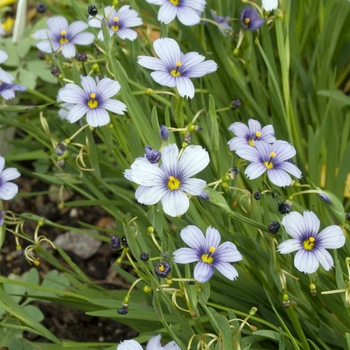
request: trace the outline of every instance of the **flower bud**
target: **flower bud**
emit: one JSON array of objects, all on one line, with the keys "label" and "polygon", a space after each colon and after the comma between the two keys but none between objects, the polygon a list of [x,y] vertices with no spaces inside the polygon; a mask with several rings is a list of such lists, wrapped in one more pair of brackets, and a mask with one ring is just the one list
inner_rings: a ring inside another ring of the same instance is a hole
[{"label": "flower bud", "polygon": [[203,191],[198,197],[203,200],[209,200],[210,198],[209,194]]},{"label": "flower bud", "polygon": [[167,278],[168,276],[171,272],[171,267],[169,263],[165,262],[160,262],[155,268],[155,274],[159,277],[163,278]]},{"label": "flower bud", "polygon": [[57,144],[55,148],[55,152],[57,156],[62,156],[66,150],[67,148],[67,143],[64,141],[60,142],[62,143]]},{"label": "flower bud", "polygon": [[42,52],[39,52],[37,56],[40,60],[45,60],[46,58],[46,53]]},{"label": "flower bud", "polygon": [[129,246],[127,240],[128,239],[124,236],[125,237],[122,237],[121,241],[122,245],[124,248],[128,248]]},{"label": "flower bud", "polygon": [[242,103],[241,100],[237,99],[235,99],[231,101],[231,105],[232,109],[236,109],[241,106]]},{"label": "flower bud", "polygon": [[153,164],[155,164],[159,162],[161,158],[161,154],[158,150],[154,149],[153,149],[149,146],[145,146],[145,156],[148,161]]},{"label": "flower bud", "polygon": [[254,198],[255,200],[259,200],[263,197],[262,196],[261,192],[254,192]]},{"label": "flower bud", "polygon": [[119,309],[118,310],[118,314],[122,315],[126,315],[128,312],[128,308],[127,307],[123,307]]},{"label": "flower bud", "polygon": [[54,77],[58,78],[56,77],[59,77],[60,73],[61,73],[59,69],[56,67],[52,67],[51,69],[51,73]]},{"label": "flower bud", "polygon": [[141,252],[140,259],[143,261],[148,261],[149,259],[149,254],[145,252],[143,252],[142,254]]},{"label": "flower bud", "polygon": [[290,213],[292,206],[292,202],[288,200],[287,200],[282,203],[281,202],[278,206],[278,209],[281,214],[286,214]]},{"label": "flower bud", "polygon": [[112,249],[117,250],[121,248],[121,242],[119,238],[115,236],[112,236],[110,241],[110,245]]},{"label": "flower bud", "polygon": [[36,11],[39,13],[43,13],[45,12],[47,8],[45,4],[43,3],[38,3],[36,6]]},{"label": "flower bud", "polygon": [[95,17],[97,15],[98,11],[97,7],[94,5],[89,5],[88,8],[88,14],[91,16]]},{"label": "flower bud", "polygon": [[272,234],[276,234],[280,228],[280,224],[278,222],[274,221],[272,221],[268,226],[268,231]]},{"label": "flower bud", "polygon": [[170,133],[167,128],[163,125],[161,125],[160,128],[160,136],[163,141],[167,141],[169,137]]},{"label": "flower bud", "polygon": [[79,53],[77,56],[77,60],[83,62],[85,62],[87,59],[87,55],[84,53]]},{"label": "flower bud", "polygon": [[231,180],[232,180],[236,178],[239,172],[239,169],[237,167],[233,167],[229,169],[228,170],[228,174]]}]

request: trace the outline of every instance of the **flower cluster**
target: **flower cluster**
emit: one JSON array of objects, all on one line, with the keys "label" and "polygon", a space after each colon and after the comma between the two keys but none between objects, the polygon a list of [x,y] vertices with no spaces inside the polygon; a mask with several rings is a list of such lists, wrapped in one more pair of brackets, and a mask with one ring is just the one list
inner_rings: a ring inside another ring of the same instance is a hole
[{"label": "flower cluster", "polygon": [[152,205],[161,201],[165,213],[173,217],[182,215],[189,209],[189,199],[185,192],[193,196],[198,196],[202,193],[206,183],[204,180],[193,178],[191,177],[204,169],[209,164],[209,154],[200,146],[187,146],[179,158],[179,151],[176,144],[172,144],[164,147],[161,153],[161,157],[162,163],[160,167],[157,163],[151,162],[145,157],[136,159],[129,169],[125,171],[124,175],[127,179],[140,185],[137,189],[135,195],[139,203],[148,205]]},{"label": "flower cluster", "polygon": [[249,127],[239,122],[233,123],[228,129],[233,131],[237,136],[228,142],[230,149],[236,151],[237,155],[246,160],[252,163],[246,168],[245,173],[249,179],[255,179],[267,172],[268,177],[272,183],[280,187],[288,186],[293,182],[288,172],[297,178],[301,178],[301,171],[289,160],[295,156],[296,152],[295,148],[287,142],[275,139],[273,126],[269,125],[262,128],[258,121],[250,119],[248,122]]}]

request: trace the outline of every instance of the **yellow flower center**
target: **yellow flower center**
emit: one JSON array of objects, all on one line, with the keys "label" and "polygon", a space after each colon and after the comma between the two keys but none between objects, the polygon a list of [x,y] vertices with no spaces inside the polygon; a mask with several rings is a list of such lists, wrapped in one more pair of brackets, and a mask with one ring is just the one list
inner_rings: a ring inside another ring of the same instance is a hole
[{"label": "yellow flower center", "polygon": [[164,265],[160,265],[159,267],[158,265],[158,270],[162,272],[165,270],[165,266]]},{"label": "yellow flower center", "polygon": [[209,253],[207,254],[203,254],[201,257],[202,262],[209,263],[207,264],[212,264],[213,260],[212,254],[215,252],[215,248],[214,247],[210,247],[209,249]]},{"label": "yellow flower center", "polygon": [[268,162],[265,162],[263,163],[267,169],[271,169],[273,168],[272,157],[273,159],[276,155],[275,152],[271,152],[270,154],[270,158]]},{"label": "yellow flower center", "polygon": [[251,18],[245,18],[244,20],[244,24],[245,23],[247,27],[249,27],[250,19]]},{"label": "yellow flower center", "polygon": [[62,30],[61,33],[62,37],[59,41],[60,44],[62,45],[67,43],[70,41],[66,38],[66,34],[67,34],[65,30]]},{"label": "yellow flower center", "polygon": [[98,101],[95,100],[96,96],[96,94],[95,93],[91,93],[90,95],[90,99],[87,104],[89,108],[93,109],[98,107]]},{"label": "yellow flower center", "polygon": [[258,139],[261,135],[261,132],[258,131],[255,133],[255,137],[248,140],[249,145],[251,146],[255,146],[254,143],[254,141]]},{"label": "yellow flower center", "polygon": [[113,24],[110,28],[114,31],[118,31],[119,29],[119,25],[118,27],[117,23],[119,20],[120,19],[116,16],[113,18],[114,22],[114,26]]},{"label": "yellow flower center", "polygon": [[312,250],[314,248],[315,242],[315,238],[313,237],[308,238],[307,240],[303,241],[303,248],[306,250]]},{"label": "yellow flower center", "polygon": [[169,0],[169,2],[176,6],[178,6],[180,2],[180,0]]},{"label": "yellow flower center", "polygon": [[176,61],[176,66],[177,68],[172,70],[170,73],[172,76],[176,77],[181,76],[181,74],[178,70],[179,66],[180,68],[182,64],[179,60],[177,63]]},{"label": "yellow flower center", "polygon": [[176,190],[180,187],[181,183],[180,180],[172,176],[169,176],[168,187],[171,190]]}]

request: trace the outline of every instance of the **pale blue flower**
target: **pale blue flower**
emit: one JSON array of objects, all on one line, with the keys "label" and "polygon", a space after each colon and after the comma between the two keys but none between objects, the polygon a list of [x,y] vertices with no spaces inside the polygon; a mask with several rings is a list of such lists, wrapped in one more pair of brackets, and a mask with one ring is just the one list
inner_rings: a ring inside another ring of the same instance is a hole
[{"label": "pale blue flower", "polygon": [[175,40],[168,38],[162,38],[164,39],[159,39],[154,42],[154,50],[159,57],[159,58],[143,56],[138,56],[138,63],[145,68],[154,70],[156,71],[151,73],[151,76],[158,84],[172,88],[176,86],[180,96],[193,98],[195,90],[190,78],[198,78],[210,73],[216,71],[218,67],[216,63],[212,60],[204,61],[205,57],[195,52],[191,52],[184,55],[181,52],[179,46]]},{"label": "pale blue flower", "polygon": [[[3,82],[10,84],[14,79],[10,74],[5,71],[1,69],[0,70],[0,83]],[[1,50],[0,51],[0,64],[7,60],[8,56],[7,53]]]},{"label": "pale blue flower", "polygon": [[225,36],[227,36],[230,31],[231,33],[233,29],[232,28],[228,23],[230,16],[225,16],[225,17],[217,15],[215,11],[211,9],[210,11],[215,22],[216,22],[219,24],[218,28],[221,33]]},{"label": "pale blue flower", "polygon": [[254,31],[258,29],[263,25],[265,21],[264,19],[260,18],[255,8],[251,7],[244,7],[241,13],[240,18],[241,24],[243,28],[250,31]]},{"label": "pale blue flower", "polygon": [[18,84],[17,84],[2,82],[0,85],[0,95],[4,100],[8,100],[14,98],[15,96],[15,91],[25,91],[26,89],[26,87],[22,85]]},{"label": "pale blue flower", "polygon": [[[122,6],[117,12],[113,7],[109,6],[104,8],[105,18],[101,15],[97,15],[94,17],[90,16],[88,22],[91,27],[101,28],[102,22],[107,23],[109,28],[110,36],[117,34],[122,40],[128,39],[134,41],[137,37],[137,32],[129,28],[142,25],[142,21],[138,14],[135,10],[131,10],[129,5]],[[101,30],[98,34],[98,38],[103,41],[103,31]]]},{"label": "pale blue flower", "polygon": [[256,141],[263,141],[268,143],[272,143],[276,141],[274,134],[274,129],[272,125],[268,125],[262,128],[260,123],[253,119],[248,119],[248,127],[244,123],[238,122],[231,124],[228,130],[232,131],[237,137],[232,138],[228,143],[230,150],[235,151],[240,148],[248,146],[254,146]]},{"label": "pale blue flower", "polygon": [[123,114],[126,109],[126,105],[119,101],[110,98],[120,91],[120,84],[116,81],[106,78],[101,79],[97,84],[93,77],[88,76],[82,78],[81,82],[82,88],[74,84],[68,84],[63,88],[59,90],[58,97],[61,101],[75,105],[70,109],[66,119],[71,123],[75,122],[80,119],[86,114],[86,119],[88,124],[94,127],[102,126],[108,124],[110,121],[110,117],[107,110],[117,114]]},{"label": "pale blue flower", "polygon": [[0,199],[4,200],[8,200],[13,198],[18,192],[18,186],[15,184],[9,181],[13,180],[17,178],[21,175],[16,168],[10,168],[4,169],[5,162],[4,158],[0,156]]},{"label": "pale blue flower", "polygon": [[[162,346],[160,342],[161,338],[161,337],[160,333],[159,335],[152,337],[149,341],[147,345],[146,350],[181,350],[181,348],[173,341],[169,342],[168,344],[163,347]],[[141,346],[137,341],[133,340],[127,340],[125,341],[120,343],[120,345],[115,349],[118,350],[144,350]]]},{"label": "pale blue flower", "polygon": [[194,196],[199,196],[207,183],[203,180],[191,177],[204,169],[209,164],[209,157],[208,152],[201,147],[192,145],[185,148],[180,158],[178,148],[176,144],[172,144],[164,147],[161,153],[161,157],[162,163],[160,167],[157,163],[152,164],[145,158],[138,157],[131,166],[131,169],[127,169],[124,174],[127,179],[140,185],[136,191],[135,196],[139,203],[149,205],[153,205],[160,201],[162,202],[164,212],[169,215],[175,217],[183,214],[189,209],[189,198],[185,193]]},{"label": "pale blue flower", "polygon": [[205,237],[199,228],[193,225],[189,225],[180,232],[182,240],[191,248],[180,248],[174,252],[174,262],[182,264],[197,262],[194,271],[194,278],[199,282],[203,283],[209,280],[212,276],[215,268],[228,279],[233,280],[238,277],[238,271],[230,264],[242,260],[242,256],[232,242],[226,242],[220,245],[221,236],[217,229],[210,227],[207,228]]},{"label": "pale blue flower", "polygon": [[267,12],[277,9],[278,5],[278,0],[262,0],[262,5],[265,11],[269,11]]},{"label": "pale blue flower", "polygon": [[147,0],[147,2],[153,4],[157,5],[161,5],[158,15],[158,20],[163,23],[168,24],[172,21],[177,17],[182,24],[189,26],[194,25],[199,23],[201,14],[204,10],[206,2],[205,0]]},{"label": "pale blue flower", "polygon": [[45,40],[36,44],[37,48],[44,52],[50,53],[62,50],[63,57],[69,58],[74,57],[76,53],[75,45],[90,45],[94,39],[94,35],[91,33],[80,33],[88,28],[88,24],[81,21],[76,21],[68,26],[68,21],[63,16],[56,16],[48,19],[47,24],[50,29],[41,29],[35,32],[33,36],[36,39],[43,39]]},{"label": "pale blue flower", "polygon": [[289,173],[298,178],[301,178],[301,171],[293,164],[289,161],[296,153],[295,148],[285,141],[277,141],[272,145],[261,141],[259,142],[255,142],[255,147],[249,147],[239,148],[236,152],[240,157],[251,162],[251,164],[246,168],[245,173],[250,180],[256,179],[264,173],[267,172],[268,177],[272,183],[280,187],[289,186],[292,182],[292,180],[288,173]]},{"label": "pale blue flower", "polygon": [[345,237],[341,228],[336,225],[329,226],[319,233],[320,221],[314,213],[309,211],[304,211],[303,215],[297,212],[293,212],[287,215],[283,218],[282,223],[288,233],[292,238],[281,243],[276,249],[282,254],[287,254],[296,251],[298,251],[294,259],[294,265],[299,271],[310,274],[316,271],[320,263],[326,271],[330,270],[334,265],[333,258],[326,249],[337,249],[341,247],[345,244]]}]

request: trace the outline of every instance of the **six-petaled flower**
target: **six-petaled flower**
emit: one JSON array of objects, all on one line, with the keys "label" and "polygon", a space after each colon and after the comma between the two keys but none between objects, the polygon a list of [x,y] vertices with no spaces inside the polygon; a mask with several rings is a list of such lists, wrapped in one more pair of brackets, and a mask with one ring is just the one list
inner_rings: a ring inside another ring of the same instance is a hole
[{"label": "six-petaled flower", "polygon": [[80,33],[88,28],[88,24],[81,21],[76,21],[68,26],[68,21],[63,16],[56,16],[48,19],[47,24],[50,29],[41,29],[35,32],[33,36],[36,39],[45,39],[36,45],[41,51],[49,53],[61,50],[64,57],[69,58],[74,57],[76,53],[75,45],[90,45],[94,39],[94,35],[91,33]]},{"label": "six-petaled flower", "polygon": [[21,175],[16,168],[10,168],[4,169],[5,162],[4,158],[0,156],[0,199],[7,200],[12,199],[18,192],[18,186],[15,184],[9,181],[16,179]]},{"label": "six-petaled flower", "polygon": [[[117,12],[113,7],[109,6],[104,8],[105,18],[101,15],[96,15],[96,17],[89,17],[89,24],[91,27],[102,28],[102,23],[108,24],[110,36],[117,34],[122,40],[128,39],[134,41],[137,37],[137,32],[129,28],[142,25],[142,21],[138,14],[135,10],[130,9],[129,5],[122,6]],[[103,31],[101,30],[98,34],[98,38],[103,41]]]},{"label": "six-petaled flower", "polygon": [[[159,333],[159,335],[152,337],[149,341],[146,347],[146,350],[181,350],[179,346],[173,341],[169,342],[168,344],[163,347],[162,346],[160,340],[161,340],[161,336]],[[116,350],[144,350],[141,346],[137,341],[133,340],[127,340],[125,341],[120,343]]]},{"label": "six-petaled flower", "polygon": [[198,78],[217,70],[217,65],[213,60],[204,61],[205,57],[195,52],[191,52],[184,55],[181,52],[179,46],[175,40],[168,38],[162,38],[164,39],[159,39],[154,42],[154,49],[159,58],[143,56],[138,56],[138,63],[145,68],[154,70],[156,71],[151,73],[151,76],[158,84],[169,87],[174,87],[176,86],[180,96],[194,98],[194,86],[190,79],[191,78]]},{"label": "six-petaled flower", "polygon": [[138,157],[131,166],[131,169],[126,170],[124,174],[127,179],[140,185],[136,191],[135,196],[139,203],[148,205],[152,205],[161,201],[165,213],[173,217],[182,215],[189,209],[189,198],[185,193],[195,196],[199,196],[207,183],[203,180],[191,177],[202,170],[209,164],[209,154],[200,146],[196,146],[192,145],[185,148],[180,158],[178,148],[175,143],[164,147],[161,153],[162,165],[154,164],[151,163],[145,158]]},{"label": "six-petaled flower", "polygon": [[147,2],[153,4],[157,5],[161,5],[160,9],[158,13],[158,20],[163,23],[168,24],[172,21],[177,17],[182,24],[189,26],[197,24],[200,22],[200,15],[204,10],[206,2],[205,0],[147,0]]},{"label": "six-petaled flower", "polygon": [[288,186],[293,182],[288,172],[299,179],[301,176],[301,171],[293,164],[288,160],[296,154],[295,148],[285,141],[276,141],[273,145],[263,142],[255,142],[255,147],[251,147],[247,146],[243,148],[239,148],[236,152],[240,157],[251,162],[251,164],[246,168],[245,173],[249,179],[256,179],[264,173],[267,172],[268,177],[272,183],[280,187]]},{"label": "six-petaled flower", "polygon": [[[74,105],[69,111],[66,119],[71,123],[75,122],[81,118],[86,114],[87,123],[94,127],[102,126],[108,124],[110,120],[110,116],[106,110],[110,111],[117,114],[124,114],[126,107],[124,103],[110,98],[119,92],[120,88],[120,84],[116,81],[106,78],[101,79],[97,84],[93,77],[88,76],[82,78],[81,82],[82,88],[74,84],[68,84],[63,88],[59,90],[58,100]],[[65,105],[66,108],[70,106]]]},{"label": "six-petaled flower", "polygon": [[234,151],[247,145],[251,146],[255,146],[255,141],[263,141],[268,143],[272,143],[276,141],[274,134],[274,129],[272,125],[268,125],[262,128],[260,123],[253,119],[248,119],[248,127],[244,123],[238,122],[231,124],[228,130],[232,131],[237,137],[232,138],[228,143],[230,150]]},{"label": "six-petaled flower", "polygon": [[341,247],[345,244],[345,237],[341,228],[336,225],[329,226],[319,233],[320,221],[314,213],[309,211],[304,211],[303,215],[297,212],[293,212],[287,215],[283,218],[282,223],[288,233],[292,238],[281,243],[276,249],[282,254],[286,254],[297,251],[294,260],[294,265],[299,271],[310,274],[316,271],[320,263],[326,271],[330,270],[334,265],[333,258],[326,249],[337,249]]},{"label": "six-petaled flower", "polygon": [[193,225],[189,225],[180,232],[182,240],[191,248],[180,248],[174,252],[174,260],[176,263],[185,264],[197,262],[194,271],[194,278],[199,282],[203,283],[209,280],[212,276],[215,268],[228,279],[233,280],[238,277],[238,271],[230,264],[242,260],[242,256],[232,242],[225,242],[220,245],[221,236],[217,229],[210,227],[206,229],[206,237],[199,228]]}]

